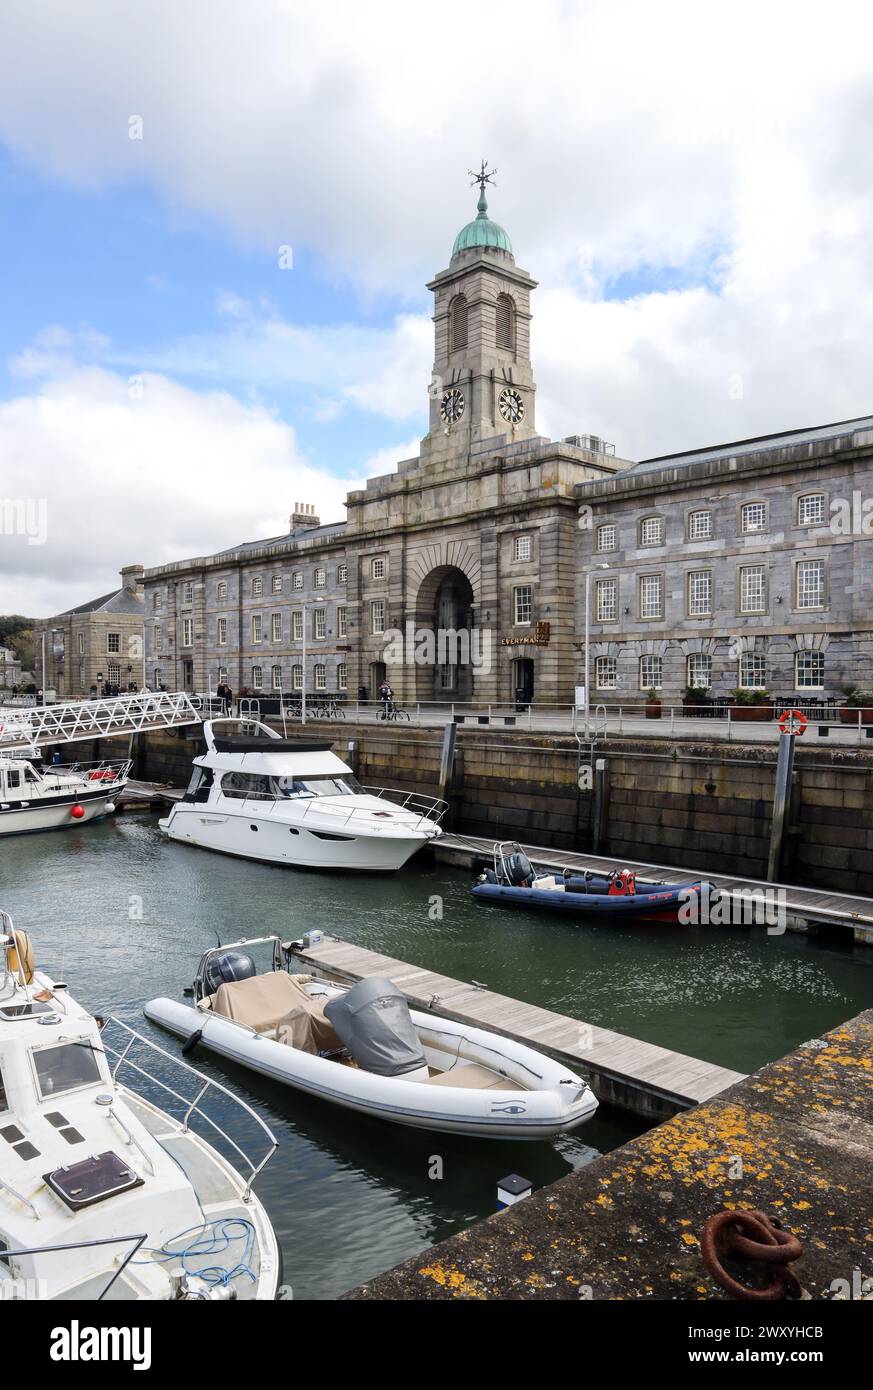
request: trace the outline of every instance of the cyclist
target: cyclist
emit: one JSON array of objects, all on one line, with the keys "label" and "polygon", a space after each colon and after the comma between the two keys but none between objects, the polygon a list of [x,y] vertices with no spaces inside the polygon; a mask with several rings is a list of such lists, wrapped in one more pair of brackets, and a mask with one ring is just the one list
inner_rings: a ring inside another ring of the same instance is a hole
[{"label": "cyclist", "polygon": [[394,707],[393,695],[393,691],[387,679],[383,679],[378,688],[378,692],[379,698],[382,703],[382,710],[379,716],[380,719],[386,720],[392,712]]}]

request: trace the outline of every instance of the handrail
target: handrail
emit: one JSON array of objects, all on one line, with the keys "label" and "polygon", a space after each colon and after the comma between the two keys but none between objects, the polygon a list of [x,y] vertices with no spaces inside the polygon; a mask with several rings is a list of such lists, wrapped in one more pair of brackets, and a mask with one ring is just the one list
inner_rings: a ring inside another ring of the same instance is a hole
[{"label": "handrail", "polygon": [[102,1301],[112,1286],[146,1241],[148,1234],[104,1237],[69,1243],[61,1243],[3,1251],[4,1262],[19,1257],[45,1253],[88,1249],[127,1242],[133,1242],[133,1246],[109,1281],[98,1296],[96,1301]]},{"label": "handrail", "polygon": [[[29,1208],[34,1218],[40,1220],[40,1215],[34,1204],[29,1198],[18,1192],[14,1186],[0,1175],[0,1187],[9,1192],[21,1203]],[[8,1258],[9,1253],[16,1253],[4,1251],[3,1256],[4,1260]]]},{"label": "handrail", "polygon": [[[230,1145],[249,1170],[249,1174],[242,1200],[248,1202],[255,1181],[278,1147],[278,1143],[272,1131],[254,1109],[219,1082],[206,1077],[200,1072],[131,1028],[116,1016],[109,1016],[101,1032],[101,1041],[108,1057],[116,1058],[112,1073],[113,1082],[118,1082],[118,1075],[124,1065],[159,1087],[186,1107],[185,1118],[181,1125],[182,1133],[188,1132],[191,1116],[195,1113]],[[257,1164],[224,1129],[201,1108],[200,1102],[209,1089],[215,1090],[248,1115],[266,1135],[270,1148]],[[193,1102],[157,1076],[132,1060],[128,1054],[138,1044],[142,1045],[173,1065],[177,1070],[195,1078],[203,1086]],[[129,1036],[121,1052],[106,1043],[106,1029],[113,1024]]]},{"label": "handrail", "polygon": [[65,742],[199,723],[201,717],[185,692],[139,692],[110,698],[33,707],[16,714],[14,721],[0,728],[0,744],[11,745]]}]

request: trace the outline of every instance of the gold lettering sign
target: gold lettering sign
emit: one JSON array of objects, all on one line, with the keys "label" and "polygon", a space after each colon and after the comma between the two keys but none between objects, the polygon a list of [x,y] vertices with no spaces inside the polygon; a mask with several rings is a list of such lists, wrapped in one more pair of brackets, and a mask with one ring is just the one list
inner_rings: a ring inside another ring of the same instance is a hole
[{"label": "gold lettering sign", "polygon": [[526,645],[543,646],[549,645],[550,639],[550,623],[546,621],[538,621],[535,626],[533,632],[520,636],[502,638],[501,645],[509,647]]}]

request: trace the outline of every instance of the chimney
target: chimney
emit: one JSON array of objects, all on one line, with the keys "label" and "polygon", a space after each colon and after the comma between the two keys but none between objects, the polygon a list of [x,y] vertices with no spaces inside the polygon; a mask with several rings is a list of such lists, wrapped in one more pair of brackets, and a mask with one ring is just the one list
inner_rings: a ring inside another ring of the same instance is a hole
[{"label": "chimney", "polygon": [[144,566],[141,564],[132,564],[124,567],[120,570],[120,574],[122,583],[122,587],[136,593],[138,589],[142,587],[143,582]]},{"label": "chimney", "polygon": [[316,515],[314,505],[305,503],[295,503],[290,520],[290,531],[317,527],[321,525],[320,518]]}]

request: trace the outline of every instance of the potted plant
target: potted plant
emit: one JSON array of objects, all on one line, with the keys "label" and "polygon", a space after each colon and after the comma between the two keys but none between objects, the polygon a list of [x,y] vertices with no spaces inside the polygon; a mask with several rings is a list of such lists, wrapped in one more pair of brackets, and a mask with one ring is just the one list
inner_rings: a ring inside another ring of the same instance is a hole
[{"label": "potted plant", "polygon": [[685,689],[683,696],[683,710],[694,714],[700,707],[709,705],[709,687],[689,685]]},{"label": "potted plant", "polygon": [[766,690],[739,688],[732,691],[733,702],[730,707],[732,720],[743,721],[765,721],[773,718],[773,711],[769,696]]},{"label": "potted plant", "polygon": [[657,694],[657,690],[653,687],[648,690],[646,697],[645,710],[645,717],[648,719],[661,719],[661,701]]},{"label": "potted plant", "polygon": [[865,691],[853,685],[843,686],[843,692],[846,697],[846,702],[840,708],[840,719],[843,724],[857,725],[859,721],[864,725],[873,724],[873,692]]}]

